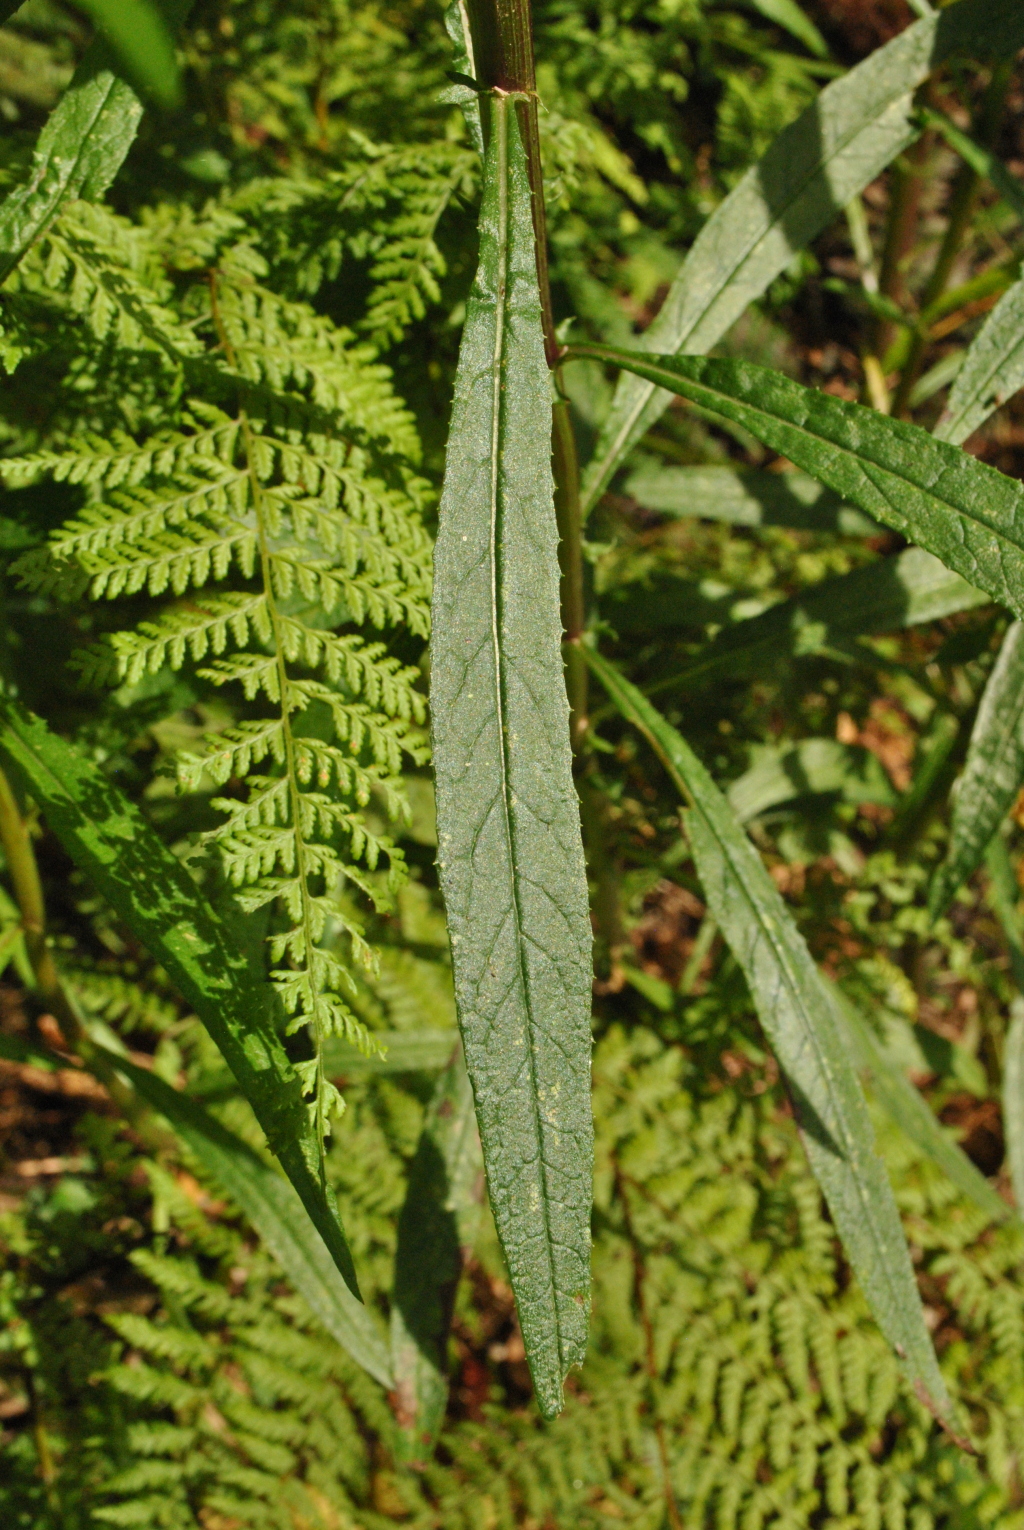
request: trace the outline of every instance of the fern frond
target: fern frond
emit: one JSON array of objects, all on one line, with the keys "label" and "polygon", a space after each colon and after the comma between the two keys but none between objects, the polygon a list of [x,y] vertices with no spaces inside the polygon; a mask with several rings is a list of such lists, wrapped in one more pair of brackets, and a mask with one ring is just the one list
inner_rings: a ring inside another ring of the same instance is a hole
[{"label": "fern frond", "polygon": [[[141,595],[161,604],[133,627],[110,633],[77,657],[85,682],[135,685],[165,669],[192,668],[196,683],[235,687],[251,713],[179,760],[179,781],[187,791],[247,782],[247,791],[215,799],[224,823],[204,841],[217,853],[245,911],[275,905],[284,924],[270,939],[271,975],[294,1029],[306,1026],[314,1038],[314,1059],[302,1069],[321,1140],[337,1095],[322,1071],[322,1043],[331,1033],[370,1046],[365,1028],[343,994],[355,991],[347,961],[371,968],[374,960],[343,889],[382,907],[405,873],[402,852],[365,815],[373,797],[394,817],[407,814],[400,778],[403,761],[425,759],[423,696],[417,670],[395,659],[381,640],[368,641],[360,627],[428,635],[430,543],[419,516],[426,489],[410,465],[418,450],[412,420],[371,348],[300,303],[259,285],[266,262],[244,243],[220,249],[220,265],[190,291],[188,326],[163,321],[166,275],[137,229],[128,240],[116,218],[69,221],[51,241],[54,281],[77,281],[61,252],[72,247],[99,294],[126,294],[123,312],[135,315],[134,341],[161,344],[187,382],[189,400],[176,430],[77,439],[66,449],[8,460],[1,468],[12,483],[46,477],[84,485],[96,497],[18,566],[31,589],[61,598],[110,602]],[[227,226],[220,221],[209,236],[218,246]],[[151,280],[148,306],[135,290]]]},{"label": "fern frond", "polygon": [[146,350],[157,354],[177,371],[184,357],[197,355],[202,345],[172,309],[170,284],[158,264],[156,251],[143,230],[98,204],[78,202],[69,204],[22,261],[9,282],[12,293],[38,301],[42,296],[50,307],[62,296],[66,315],[87,325],[97,342],[114,341],[124,351]]},{"label": "fern frond", "polygon": [[254,182],[231,198],[231,207],[242,219],[258,221],[262,246],[276,275],[286,277],[295,295],[313,296],[326,280],[336,280],[346,261],[369,262],[370,294],[361,327],[379,347],[399,339],[411,322],[422,317],[428,303],[437,302],[446,264],[436,241],[437,226],[453,199],[470,200],[475,193],[479,164],[476,153],[459,144],[445,141],[398,147],[376,145],[352,135],[352,151],[345,169],[318,180],[295,179]]}]

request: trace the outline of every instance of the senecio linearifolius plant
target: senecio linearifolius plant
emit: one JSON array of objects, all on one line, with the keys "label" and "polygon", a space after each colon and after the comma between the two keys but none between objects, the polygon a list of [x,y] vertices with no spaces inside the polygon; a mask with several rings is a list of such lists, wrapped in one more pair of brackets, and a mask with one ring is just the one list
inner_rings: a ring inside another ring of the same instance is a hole
[{"label": "senecio linearifolius plant", "polygon": [[[467,117],[469,143],[381,154],[369,146],[337,175],[269,192],[258,182],[209,204],[133,225],[101,205],[140,121],[135,85],[173,95],[161,18],[140,1],[160,46],[95,45],[41,135],[30,182],[0,207],[5,366],[31,355],[44,318],[73,354],[104,345],[141,401],[134,434],[79,435],[56,449],[4,459],[8,484],[53,480],[85,486],[86,504],[18,565],[23,585],[53,601],[124,601],[131,625],[103,623],[75,662],[88,684],[171,686],[185,668],[237,699],[238,713],[176,755],[182,789],[213,788],[199,881],[93,759],[4,695],[0,751],[14,783],[208,1028],[288,1178],[282,1178],[197,1102],[109,1047],[52,959],[30,836],[13,790],[0,788],[0,829],[36,986],[81,1058],[133,1112],[152,1105],[240,1206],[321,1322],[388,1395],[407,1459],[428,1461],[444,1414],[451,1297],[479,1197],[478,1155],[512,1284],[536,1398],[546,1418],[560,1412],[564,1378],[587,1352],[592,1192],[590,892],[601,824],[586,810],[596,739],[590,683],[655,752],[683,806],[682,828],[710,913],[733,953],[790,1092],[809,1161],[893,1364],[950,1435],[967,1444],[970,1427],[940,1373],[893,1196],[874,1143],[859,1070],[884,1077],[895,1108],[956,1183],[995,1216],[1006,1210],[901,1075],[889,1073],[873,1032],[817,965],[734,807],[676,728],[603,652],[587,606],[582,535],[587,516],[673,395],[752,437],[820,483],[837,502],[917,544],[892,573],[908,599],[941,568],[946,612],[989,599],[1024,617],[1024,490],[959,445],[1021,381],[1022,283],[1011,282],[969,351],[936,431],[802,386],[775,370],[707,355],[789,262],[925,131],[939,132],[1012,202],[1020,190],[985,147],[918,105],[915,92],[949,60],[982,60],[998,83],[1024,38],[1024,16],[1015,0],[965,0],[928,14],[820,93],[710,216],[636,348],[576,343],[572,322],[555,326],[548,276],[538,105],[529,10],[521,3],[453,8],[454,80]],[[365,1307],[326,1171],[324,1144],[338,1100],[329,1061],[332,1045],[375,1046],[353,1005],[359,969],[374,964],[360,909],[385,907],[404,877],[402,849],[386,826],[406,813],[402,771],[431,755],[435,775],[439,877],[447,914],[462,1051],[447,1047],[400,1216],[389,1341]],[[443,261],[433,236],[449,202],[470,197],[480,176],[479,256],[461,341],[433,568],[415,430],[378,353],[434,301]],[[954,807],[950,852],[932,887],[936,915],[989,849],[1024,776],[1019,627],[1012,624],[987,688]],[[356,217],[373,231],[374,293],[358,334],[317,313],[308,301],[341,264],[343,241],[324,232]],[[622,373],[589,461],[580,467],[565,374],[580,359]],[[928,335],[919,325],[902,348],[894,412],[912,395]],[[394,650],[430,635],[429,717],[419,669]],[[1024,1039],[1013,1031],[1006,1066],[1019,1072]],[[885,388],[878,357],[866,357],[864,375]],[[401,217],[382,219],[389,195],[402,201]]]}]

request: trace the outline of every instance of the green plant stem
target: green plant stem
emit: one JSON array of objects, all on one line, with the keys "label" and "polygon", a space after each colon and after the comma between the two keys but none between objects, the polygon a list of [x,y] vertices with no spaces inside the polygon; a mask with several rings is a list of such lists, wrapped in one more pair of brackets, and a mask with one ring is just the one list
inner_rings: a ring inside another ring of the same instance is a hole
[{"label": "green plant stem", "polygon": [[[892,186],[877,288],[881,295],[899,303],[903,288],[901,268],[903,260],[913,245],[917,229],[920,197],[923,183],[922,167],[930,139],[926,133],[915,145],[896,161],[892,169]],[[878,317],[870,350],[876,355],[883,356],[891,342],[893,326],[889,320]]]},{"label": "green plant stem", "polygon": [[142,1132],[143,1138],[153,1149],[165,1146],[173,1140],[159,1129],[141,1122],[138,1100],[122,1082],[111,1065],[92,1045],[77,1009],[65,987],[46,937],[46,911],[41,881],[29,830],[6,775],[0,768],[0,840],[20,913],[26,948],[36,985],[36,996],[57,1022],[69,1050],[77,1055],[92,1074],[102,1082],[123,1116]]},{"label": "green plant stem", "polygon": [[594,757],[590,755],[585,769],[577,776],[584,846],[592,889],[591,900],[596,939],[595,952],[597,972],[613,979],[621,964],[622,954],[626,944],[620,894],[622,868],[608,848],[607,800],[594,781]]},{"label": "green plant stem", "polygon": [[718,933],[718,924],[709,913],[705,913],[693,945],[692,951],[680,978],[677,991],[682,996],[689,996],[698,980],[705,960]]},{"label": "green plant stem", "polygon": [[570,706],[570,735],[573,751],[578,755],[583,747],[588,726],[588,703],[589,671],[580,644],[586,621],[578,458],[569,405],[559,397],[553,407],[553,457],[555,488],[555,505],[559,534],[559,556],[561,571],[561,598],[567,690]]},{"label": "green plant stem", "polygon": [[[922,309],[928,309],[943,292],[951,269],[971,221],[981,179],[971,167],[962,164],[955,178],[949,208],[949,220],[933,269],[921,298]],[[927,328],[920,324],[912,333],[908,351],[892,401],[891,413],[897,417],[906,417],[909,397],[920,373],[921,365],[929,340]]]},{"label": "green plant stem", "polygon": [[[555,332],[548,267],[546,227],[531,16],[528,0],[468,0],[468,10],[478,84],[485,89],[520,94],[525,98],[515,103],[527,163],[536,246],[536,256],[546,357],[552,369],[557,364],[560,348]],[[487,132],[487,113],[483,123]]]},{"label": "green plant stem", "polygon": [[[962,162],[954,178],[949,205],[947,226],[932,270],[920,299],[921,314],[932,308],[945,291],[952,268],[970,228],[982,178],[971,165]],[[987,88],[978,116],[979,134],[986,147],[990,147],[997,132],[1010,79],[1011,65],[1007,63],[995,70]],[[902,418],[908,411],[909,397],[918,377],[929,340],[928,327],[923,323],[913,333],[907,355],[892,402],[892,415]]]},{"label": "green plant stem", "polygon": [[0,769],[0,838],[16,901],[20,909],[26,949],[35,977],[40,1000],[54,1016],[69,1047],[78,1049],[83,1039],[81,1023],[63,988],[55,961],[46,939],[46,915],[41,881],[29,831],[6,774]]},{"label": "green plant stem", "polygon": [[57,1474],[55,1466],[32,1368],[26,1364],[24,1374],[32,1421],[32,1434],[37,1456],[40,1477],[48,1506],[52,1511],[59,1512],[60,1508],[56,1485]]}]

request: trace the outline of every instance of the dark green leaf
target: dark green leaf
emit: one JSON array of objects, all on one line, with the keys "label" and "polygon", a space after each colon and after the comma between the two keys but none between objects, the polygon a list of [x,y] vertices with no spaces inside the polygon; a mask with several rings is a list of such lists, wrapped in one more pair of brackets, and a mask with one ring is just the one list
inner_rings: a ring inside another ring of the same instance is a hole
[{"label": "dark green leaf", "polygon": [[990,1217],[1004,1221],[1011,1214],[1011,1209],[939,1123],[923,1096],[907,1077],[899,1063],[888,1052],[867,1021],[839,990],[835,990],[838,1001],[859,1066],[870,1074],[876,1096],[883,1107],[907,1135],[948,1177],[962,1192]]},{"label": "dark green leaf", "polygon": [[773,526],[856,535],[876,535],[879,526],[806,474],[798,472],[739,471],[727,466],[661,467],[652,465],[638,469],[625,483],[624,492],[636,499],[643,508],[675,515],[701,517],[741,526]]},{"label": "dark green leaf", "polygon": [[351,1292],[292,1185],[204,1109],[152,1073],[108,1051],[109,1062],[130,1081],[138,1093],[171,1124],[209,1174],[234,1201],[321,1324],[366,1371],[389,1390],[394,1385],[387,1348],[365,1306]]},{"label": "dark green leaf", "polygon": [[819,794],[833,794],[848,802],[871,802],[892,807],[896,803],[896,794],[878,759],[867,750],[826,738],[808,738],[789,748],[767,746],[757,750],[755,761],[746,772],[731,783],[727,795],[731,808],[741,822],[746,822],[770,808],[803,796]]},{"label": "dark green leaf", "polygon": [[997,157],[955,126],[944,114],[926,108],[919,114],[923,123],[937,129],[977,175],[988,180],[1015,213],[1020,221],[1024,224],[1024,187],[1011,174]]},{"label": "dark green leaf", "polygon": [[991,413],[1024,387],[1024,279],[1013,284],[1002,296],[969,348],[950,393],[946,409],[934,431],[939,439],[959,444],[981,426]]},{"label": "dark green leaf", "polygon": [[678,732],[669,726],[643,694],[602,657],[588,648],[587,660],[625,719],[645,733],[689,807],[686,826],[695,863],[710,910],[744,973],[762,1026],[785,1073],[810,1162],[825,1195],[834,1222],[878,1325],[893,1347],[918,1395],[947,1427],[952,1427],[953,1410],[926,1328],[909,1255],[889,1183],[875,1150],[869,1116],[832,994],[815,965],[787,907],[721,792]]},{"label": "dark green leaf", "polygon": [[[442,1070],[449,1061],[456,1033],[452,1030],[428,1030],[412,1032],[374,1032],[374,1041],[384,1048],[383,1054],[367,1055],[352,1044],[339,1037],[328,1038],[324,1045],[323,1055],[326,1075],[333,1079],[371,1075],[385,1075]],[[234,1077],[227,1069],[217,1069],[205,1073],[190,1085],[191,1094],[207,1099],[227,1097],[238,1090]]]},{"label": "dark green leaf", "polygon": [[413,1032],[392,1032],[374,1033],[374,1040],[383,1047],[383,1055],[367,1055],[341,1038],[328,1038],[324,1048],[325,1069],[333,1076],[345,1075],[390,1074],[437,1070],[447,1067],[457,1035],[452,1029],[426,1029]]},{"label": "dark green leaf", "polygon": [[[8,195],[0,205],[0,283],[9,275],[36,238],[48,227],[65,203],[78,199],[98,201],[111,185],[136,135],[143,108],[130,85],[116,74],[107,45],[99,40],[88,49],[71,82],[40,134],[27,184]],[[169,26],[178,27],[187,15],[193,0],[165,0],[163,10]]]},{"label": "dark green leaf", "polygon": [[1024,993],[1024,937],[1019,910],[1020,889],[1015,869],[1002,836],[996,834],[986,849],[985,862],[989,877],[988,898],[1001,924],[1007,941],[1014,981]]},{"label": "dark green leaf", "polygon": [[930,891],[929,905],[933,918],[944,912],[955,893],[981,863],[987,847],[1024,784],[1024,624],[1015,621],[1007,630],[996,664],[984,690],[971,736],[966,763],[954,789],[949,843],[946,857],[936,874]]},{"label": "dark green leaf", "polygon": [[[234,1202],[327,1332],[373,1377],[389,1390],[394,1385],[387,1350],[367,1311],[348,1289],[293,1188],[249,1147],[200,1106],[150,1071],[92,1040],[89,1048],[129,1081],[139,1095],[168,1121],[209,1175]],[[13,1061],[35,1063],[51,1069],[65,1065],[62,1058],[12,1036],[0,1035],[0,1055]]]},{"label": "dark green leaf", "polygon": [[173,39],[159,7],[150,0],[75,0],[76,5],[88,14],[109,46],[119,71],[135,91],[165,107],[180,104],[182,92]]},{"label": "dark green leaf", "polygon": [[[1024,1213],[1024,999],[1019,992],[1010,1004],[1010,1021],[1004,1042],[1003,1061],[1002,1112],[1006,1146],[1006,1156],[1018,1214]],[[1015,868],[1002,835],[996,833],[986,850],[985,861],[989,876],[988,898],[1002,926],[1007,941],[1013,977],[1018,989],[1024,992],[1024,933],[1019,907],[1020,891]]]},{"label": "dark green leaf", "polygon": [[[799,250],[812,239],[919,134],[912,94],[928,75],[953,55],[1008,57],[1024,42],[1024,10],[1016,0],[964,0],[912,25],[841,78],[829,84],[807,110],[778,136],[759,163],[751,167],[704,226],[671,286],[657,317],[642,338],[649,352],[702,354],[710,350]],[[671,395],[645,374],[621,379],[584,482],[585,510],[592,507],[627,454],[665,408]]]},{"label": "dark green leaf", "polygon": [[[758,615],[724,628],[684,670],[647,688],[649,693],[693,689],[726,677],[747,676],[800,656],[851,651],[848,646],[858,637],[894,631],[989,603],[989,597],[947,569],[940,560],[919,548],[909,548],[897,555],[828,580]],[[614,626],[618,624],[618,606],[607,597],[601,602]],[[643,608],[643,593],[639,590],[633,602],[639,618]],[[871,662],[871,652],[865,649],[864,662]],[[664,596],[656,612],[668,605]]]},{"label": "dark green leaf", "polygon": [[435,1089],[409,1175],[404,1205],[399,1219],[391,1320],[396,1418],[403,1436],[404,1454],[412,1464],[423,1465],[429,1459],[444,1418],[448,1389],[448,1343],[455,1293],[465,1253],[475,1240],[483,1192],[483,1169],[471,1087],[459,1045],[449,1042],[450,1060]]},{"label": "dark green leaf", "polygon": [[283,1047],[277,1024],[276,1000],[270,984],[252,970],[238,940],[206,900],[181,862],[166,848],[137,809],[90,760],[48,730],[44,722],[7,697],[0,697],[0,758],[39,806],[70,857],[87,872],[97,889],[161,965],[217,1043],[275,1152],[348,1285],[358,1295],[354,1266],[330,1194],[322,1185],[319,1146],[296,1073]]},{"label": "dark green leaf", "polygon": [[457,1007],[475,1095],[492,1207],[511,1275],[538,1401],[547,1416],[561,1407],[561,1378],[585,1353],[588,1314],[592,1139],[590,1104],[591,939],[586,878],[568,740],[569,717],[560,652],[559,576],[551,465],[551,388],[543,350],[529,188],[514,108],[496,96],[486,165],[480,261],[460,351],[435,563],[431,687],[440,874],[451,935]]},{"label": "dark green leaf", "polygon": [[960,732],[960,718],[946,709],[936,709],[926,728],[919,737],[915,755],[914,776],[910,786],[901,796],[897,811],[886,832],[887,839],[893,845],[906,845],[913,842],[929,813],[946,794],[951,783],[947,766]]},{"label": "dark green leaf", "polygon": [[795,0],[750,0],[751,5],[766,18],[788,31],[793,36],[804,43],[811,52],[822,58],[828,57],[828,48],[821,34]]},{"label": "dark green leaf", "polygon": [[948,567],[1022,616],[1024,611],[1024,486],[915,426],[803,386],[765,368],[746,363],[690,357],[656,357],[604,347],[575,347],[573,353],[610,361],[723,415],[879,521],[888,524],[941,559]]}]

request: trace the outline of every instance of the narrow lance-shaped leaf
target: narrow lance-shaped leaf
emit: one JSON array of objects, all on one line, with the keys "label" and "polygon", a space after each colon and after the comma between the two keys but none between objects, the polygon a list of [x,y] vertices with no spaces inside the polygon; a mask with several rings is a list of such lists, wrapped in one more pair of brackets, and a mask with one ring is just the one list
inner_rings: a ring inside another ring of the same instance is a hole
[{"label": "narrow lance-shaped leaf", "polygon": [[988,899],[1000,922],[1007,942],[1013,978],[1020,992],[1011,1002],[1009,1024],[1004,1042],[1003,1067],[1002,1108],[1009,1171],[1018,1213],[1024,1215],[1024,996],[1024,932],[1019,910],[1020,886],[1005,842],[1000,834],[996,834],[987,848],[985,858],[989,878]]},{"label": "narrow lance-shaped leaf", "polygon": [[1024,784],[1024,622],[1013,622],[1007,630],[995,665],[985,687],[970,739],[966,763],[953,792],[949,843],[945,859],[934,877],[929,896],[929,908],[935,918],[944,911],[957,890],[980,865],[986,849]]},{"label": "narrow lance-shaped leaf", "polygon": [[[263,1162],[253,1150],[194,1101],[151,1072],[92,1039],[89,1048],[130,1082],[138,1094],[168,1121],[205,1170],[237,1206],[323,1326],[370,1375],[388,1388],[394,1385],[387,1350],[365,1307],[350,1293],[290,1183]],[[49,1068],[62,1066],[60,1058],[17,1037],[0,1035],[0,1055],[15,1062],[37,1062]]]},{"label": "narrow lance-shaped leaf", "polygon": [[430,1458],[444,1418],[448,1392],[448,1346],[455,1296],[464,1256],[474,1243],[483,1195],[483,1169],[471,1088],[459,1044],[450,1044],[450,1061],[437,1083],[410,1170],[406,1195],[399,1221],[391,1315],[392,1355],[395,1378],[395,1412],[401,1435],[402,1454],[413,1464],[424,1465]]},{"label": "narrow lance-shaped leaf", "polygon": [[1024,387],[1024,280],[1018,280],[1002,296],[968,350],[950,393],[946,408],[935,429],[936,438],[958,444],[967,439],[994,411]]},{"label": "narrow lance-shaped leaf", "polygon": [[[933,433],[940,439],[960,445],[1000,406],[1024,386],[1024,280],[1018,280],[1005,292],[970,345],[957,374],[946,407]],[[963,134],[941,114],[928,112],[925,118],[939,128],[977,173],[988,178],[1024,222],[1024,188],[990,152]]]},{"label": "narrow lance-shaped leaf", "polygon": [[989,875],[988,900],[1001,924],[1007,942],[1013,979],[1024,994],[1024,938],[1019,910],[1020,889],[1015,868],[1011,860],[1006,844],[1001,835],[995,835],[986,850],[985,863]]},{"label": "narrow lance-shaped leaf", "polygon": [[859,746],[845,745],[833,738],[807,738],[789,747],[766,746],[757,749],[750,768],[730,783],[727,794],[729,805],[740,822],[745,823],[771,808],[798,798],[822,794],[833,794],[848,802],[870,802],[890,807],[896,806],[896,794],[881,764],[873,754]]},{"label": "narrow lance-shaped leaf", "polygon": [[[648,693],[694,689],[721,679],[757,673],[799,657],[838,651],[851,658],[857,655],[856,638],[894,631],[988,604],[991,598],[945,567],[938,557],[914,547],[825,581],[759,614],[723,628],[692,660],[686,668],[646,688]],[[602,610],[616,627],[620,626],[619,602],[602,601]],[[869,649],[863,649],[865,662],[878,662]],[[642,602],[642,591],[629,607],[630,611]]]},{"label": "narrow lance-shaped leaf", "polygon": [[[918,135],[920,128],[914,114],[913,93],[932,71],[953,55],[1009,57],[1024,41],[1024,10],[1016,0],[963,0],[918,22],[826,88],[804,113],[778,136],[759,163],[751,167],[701,231],[670,288],[658,316],[641,339],[648,352],[702,354],[708,352],[800,249],[822,230]],[[585,508],[594,505],[623,459],[668,404],[671,395],[648,376],[622,378],[584,481]]]},{"label": "narrow lance-shaped leaf", "polygon": [[134,89],[166,107],[181,103],[181,86],[173,40],[160,8],[151,0],[76,0],[77,5],[89,15],[113,52],[119,71]]},{"label": "narrow lance-shaped leaf", "polygon": [[847,535],[876,535],[879,527],[806,474],[797,472],[741,471],[723,466],[665,467],[650,465],[640,468],[627,479],[623,490],[647,509],[675,515],[701,517],[743,526],[782,526],[796,529],[837,532]]},{"label": "narrow lance-shaped leaf", "polygon": [[592,1153],[590,1098],[591,939],[586,879],[568,739],[569,716],[560,651],[559,574],[551,465],[551,388],[544,355],[526,164],[511,99],[492,97],[478,274],[469,303],[458,368],[435,563],[431,689],[440,879],[448,913],[458,1014],[475,1098],[492,1207],[508,1264],[538,1401],[547,1416],[561,1407],[563,1377],[584,1355],[588,1322]]},{"label": "narrow lance-shaped leaf", "polygon": [[634,686],[594,650],[587,649],[587,660],[624,718],[645,733],[690,808],[686,822],[693,857],[710,910],[744,972],[761,1024],[787,1079],[809,1160],[826,1198],[834,1222],[876,1321],[900,1360],[917,1395],[950,1430],[954,1413],[929,1337],[900,1220],[883,1165],[875,1152],[870,1118],[833,997],[817,969],[782,898],[721,792],[685,741]]},{"label": "narrow lance-shaped leaf", "polygon": [[87,872],[99,892],[161,965],[217,1043],[275,1152],[349,1287],[359,1296],[354,1266],[330,1193],[320,1181],[320,1150],[298,1079],[276,1026],[275,998],[271,985],[254,972],[228,927],[205,898],[183,864],[165,846],[140,813],[99,768],[10,698],[0,696],[0,758],[43,811],[47,822],[73,860]]},{"label": "narrow lance-shaped leaf", "polygon": [[1024,222],[1024,187],[1010,173],[997,157],[955,126],[944,114],[926,109],[920,113],[922,122],[937,129],[976,174],[988,180],[1017,215],[1019,221]]},{"label": "narrow lance-shaped leaf", "polygon": [[[475,81],[477,72],[473,51],[472,34],[466,0],[451,0],[444,11],[444,25],[452,44],[453,71]],[[482,157],[484,153],[483,130],[480,94],[468,85],[454,84],[444,92],[443,99],[456,101],[463,113],[472,145]]]},{"label": "narrow lance-shaped leaf", "polygon": [[1015,1202],[1019,1212],[1024,1210],[1024,997],[1018,995],[1010,1003],[1010,1020],[1004,1043],[1002,1105],[1008,1164]]},{"label": "narrow lance-shaped leaf", "polygon": [[[10,274],[36,238],[47,228],[66,203],[76,199],[98,200],[107,190],[121,166],[137,132],[144,108],[129,84],[117,74],[108,46],[100,39],[88,49],[63,97],[50,115],[37,142],[28,183],[9,194],[0,205],[0,283]],[[178,28],[190,11],[192,0],[165,0],[162,9],[170,28]]]},{"label": "narrow lance-shaped leaf", "polygon": [[803,386],[771,370],[748,363],[691,357],[653,356],[601,346],[579,346],[570,353],[609,361],[745,426],[755,438],[787,458],[873,517],[926,548],[957,574],[1021,616],[1024,611],[1024,486],[915,426]]},{"label": "narrow lance-shaped leaf", "polygon": [[909,1080],[899,1063],[890,1057],[867,1021],[839,990],[834,990],[859,1067],[870,1073],[876,1097],[887,1112],[906,1134],[980,1210],[994,1219],[1005,1220],[1012,1210],[941,1125],[921,1093]]},{"label": "narrow lance-shaped leaf", "polygon": [[811,52],[822,58],[828,57],[828,48],[821,34],[795,0],[751,0],[752,6],[767,19],[782,27],[806,45]]},{"label": "narrow lance-shaped leaf", "polygon": [[[945,859],[932,884],[929,901],[933,916],[943,912],[958,887],[975,871],[1024,780],[1024,629],[1016,622],[1007,630],[997,662],[986,685],[971,737],[966,764],[953,795],[949,845]],[[1024,384],[1024,281],[1018,281],[1003,297],[970,348],[934,435],[959,446],[997,406]],[[940,124],[963,152],[962,135],[942,118]],[[1015,205],[1024,216],[1024,189],[1017,187]],[[977,154],[986,154],[968,140],[969,147]]]}]

